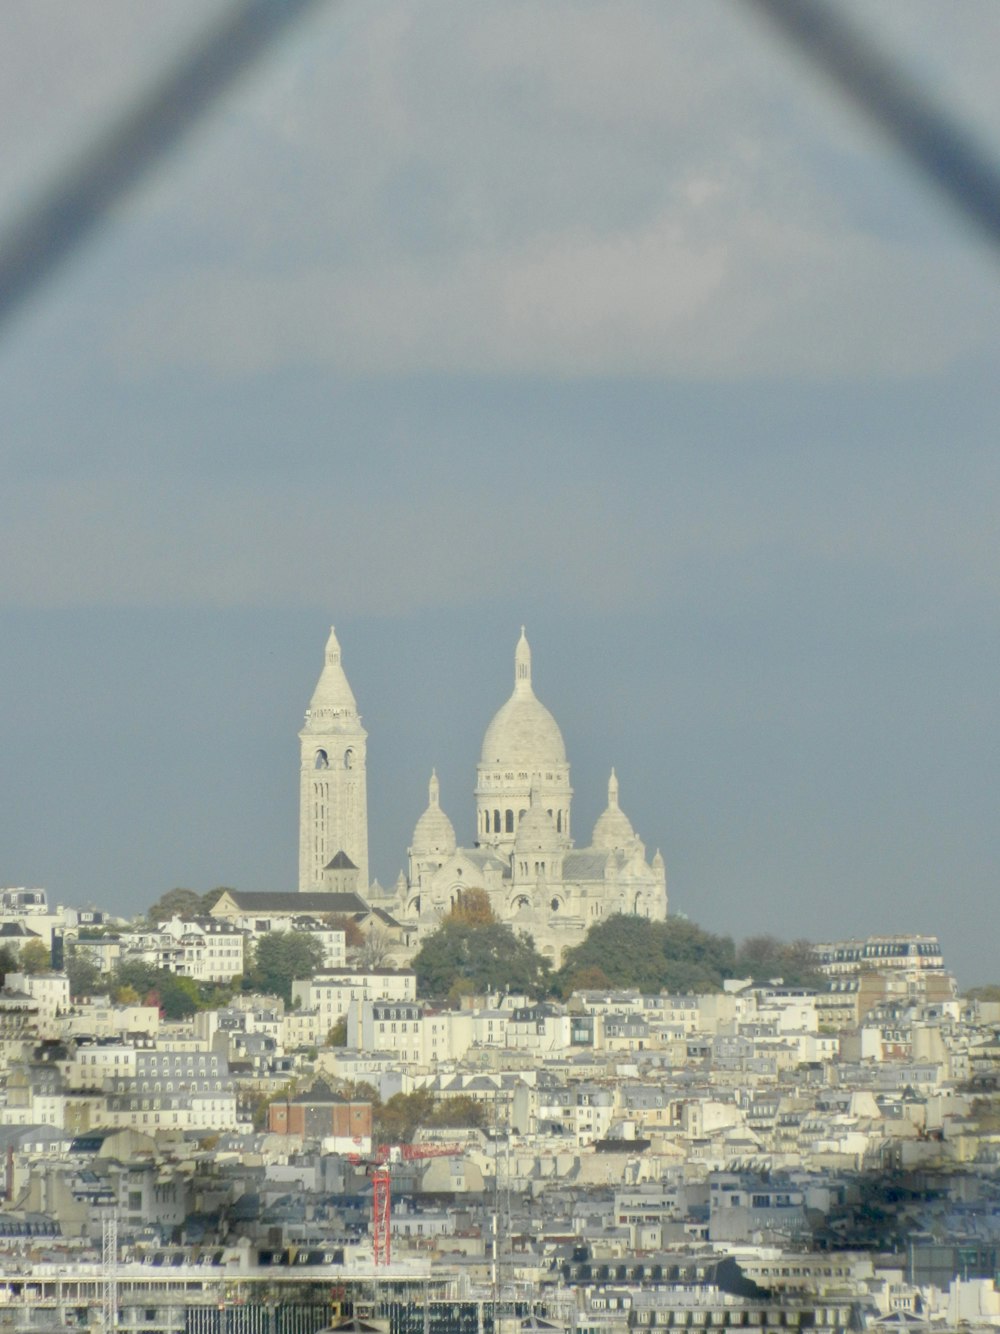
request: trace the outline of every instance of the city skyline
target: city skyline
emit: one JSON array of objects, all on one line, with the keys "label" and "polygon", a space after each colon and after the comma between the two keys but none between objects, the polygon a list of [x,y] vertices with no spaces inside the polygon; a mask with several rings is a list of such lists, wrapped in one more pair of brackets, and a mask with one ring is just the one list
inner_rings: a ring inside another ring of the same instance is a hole
[{"label": "city skyline", "polygon": [[[433,767],[460,840],[473,838],[475,764],[484,728],[509,691],[511,647],[523,622],[533,645],[537,693],[562,727],[572,768],[577,841],[602,810],[612,765],[636,832],[666,859],[670,905],[711,931],[819,939],[899,930],[937,934],[963,985],[995,980],[998,737],[996,260],[842,101],[737,9],[707,3],[531,6],[499,3],[328,7],[290,36],[19,317],[0,344],[9,496],[0,548],[0,736],[5,756],[0,881],[44,885],[52,899],[136,912],[172,886],[292,889],[297,881],[297,734],[332,622],[368,736],[371,870],[386,885],[402,865]],[[0,60],[0,218],[219,7],[184,2],[145,16],[113,0],[79,10],[48,0],[8,11]],[[849,6],[985,140],[1000,143],[1000,98],[991,59],[1000,25],[995,6],[970,2],[959,15],[913,1]]]}]

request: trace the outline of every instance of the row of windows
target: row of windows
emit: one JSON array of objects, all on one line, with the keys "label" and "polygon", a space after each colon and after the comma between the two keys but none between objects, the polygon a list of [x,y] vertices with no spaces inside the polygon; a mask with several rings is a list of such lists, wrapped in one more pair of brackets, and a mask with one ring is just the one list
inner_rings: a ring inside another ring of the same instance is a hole
[{"label": "row of windows", "polygon": [[[482,812],[481,833],[515,833],[515,825],[525,818],[527,811],[523,809],[518,810],[516,818],[514,810],[509,808],[505,810],[494,809],[492,813],[488,810]],[[550,809],[547,813],[551,819],[555,819],[556,831],[561,834],[569,831],[569,819],[568,812]]]}]

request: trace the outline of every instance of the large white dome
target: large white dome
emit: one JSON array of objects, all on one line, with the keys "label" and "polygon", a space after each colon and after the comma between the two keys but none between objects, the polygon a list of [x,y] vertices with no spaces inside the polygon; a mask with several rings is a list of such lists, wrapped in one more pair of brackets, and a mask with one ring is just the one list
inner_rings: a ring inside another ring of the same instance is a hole
[{"label": "large white dome", "polygon": [[522,628],[515,658],[515,686],[513,694],[494,716],[485,733],[481,755],[481,766],[510,766],[533,773],[542,768],[566,764],[566,754],[562,734],[553,716],[534,694],[531,683],[530,650]]},{"label": "large white dome", "polygon": [[561,765],[566,761],[565,747],[560,730],[549,710],[533,695],[526,696],[515,694],[499,710],[487,728],[482,748],[481,761],[485,765],[511,765],[533,772],[544,766]]}]

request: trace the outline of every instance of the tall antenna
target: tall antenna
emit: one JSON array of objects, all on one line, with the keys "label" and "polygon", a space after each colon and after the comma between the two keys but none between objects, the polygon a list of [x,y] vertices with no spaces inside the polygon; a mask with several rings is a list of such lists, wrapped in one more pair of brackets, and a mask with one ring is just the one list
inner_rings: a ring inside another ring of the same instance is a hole
[{"label": "tall antenna", "polygon": [[113,1334],[118,1322],[118,1229],[117,1210],[113,1206],[102,1211],[102,1317],[104,1334]]},{"label": "tall antenna", "polygon": [[492,1295],[494,1334],[497,1334],[503,1301],[503,1280],[504,1246],[510,1232],[509,1143],[509,1119],[505,1114],[503,1135],[504,1153],[502,1170],[500,1151],[501,1138],[500,1117],[500,1098],[501,1090],[498,1086],[494,1093],[493,1106],[494,1185],[493,1218],[493,1261],[492,1268],[493,1290]]}]

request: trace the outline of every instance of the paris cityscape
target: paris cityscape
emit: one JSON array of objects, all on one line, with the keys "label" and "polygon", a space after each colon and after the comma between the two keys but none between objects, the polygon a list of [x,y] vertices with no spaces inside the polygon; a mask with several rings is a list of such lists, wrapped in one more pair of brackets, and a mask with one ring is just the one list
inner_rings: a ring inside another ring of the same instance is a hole
[{"label": "paris cityscape", "polygon": [[0,384],[6,505],[0,531],[0,1334],[654,1334],[674,1330],[1000,1332],[1000,959],[998,955],[1000,571],[997,540],[1000,190],[1000,10],[993,0],[480,0],[87,0],[10,0],[0,8]]},{"label": "paris cityscape", "polygon": [[433,772],[397,884],[386,890],[369,879],[367,737],[336,630],[331,628],[300,733],[299,888],[285,892],[172,889],[135,917],[51,904],[43,887],[0,890],[6,1184],[0,1293],[18,1328],[109,1326],[125,1329],[244,1330],[539,1328],[606,1331],[689,1324],[835,1329],[988,1325],[994,1312],[1000,1130],[1000,987],[960,990],[936,936],[900,933],[824,942],[724,938],[670,913],[664,856],[648,852],[625,811],[615,770],[588,843],[573,840],[571,768],[559,723],[535,692],[531,647],[523,627],[513,651],[512,691],[486,726],[475,782],[475,837],[460,846]]}]

